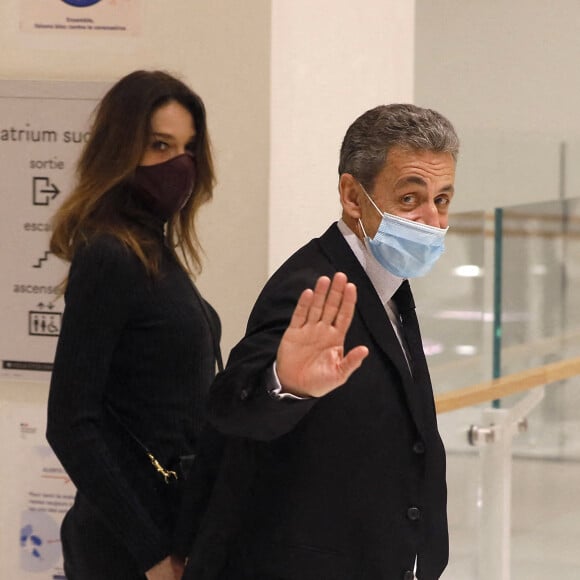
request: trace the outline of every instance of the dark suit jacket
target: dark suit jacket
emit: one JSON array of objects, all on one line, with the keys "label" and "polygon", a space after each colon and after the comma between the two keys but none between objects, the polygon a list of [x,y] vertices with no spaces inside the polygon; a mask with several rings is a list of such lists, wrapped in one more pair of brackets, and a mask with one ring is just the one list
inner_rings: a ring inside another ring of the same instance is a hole
[{"label": "dark suit jacket", "polygon": [[[252,476],[240,484],[240,501],[244,507],[229,556],[230,578],[275,578],[293,580],[390,580],[408,577],[418,553],[418,577],[422,580],[434,580],[441,575],[449,557],[446,509],[445,454],[437,428],[432,390],[426,367],[412,378],[399,343],[382,304],[371,283],[335,223],[321,238],[315,239],[294,254],[268,281],[251,313],[245,338],[233,349],[225,371],[215,381],[210,398],[210,421],[239,446],[235,461],[252,464]],[[337,270],[345,273],[358,289],[356,313],[346,338],[345,351],[361,343],[369,348],[369,355],[347,383],[321,399],[277,400],[266,391],[266,374],[276,357],[276,351],[300,293],[322,275],[332,276]],[[218,515],[212,524],[224,525],[218,491],[207,515],[207,522],[212,522],[212,508]],[[226,477],[230,500],[236,485],[235,468]]]}]

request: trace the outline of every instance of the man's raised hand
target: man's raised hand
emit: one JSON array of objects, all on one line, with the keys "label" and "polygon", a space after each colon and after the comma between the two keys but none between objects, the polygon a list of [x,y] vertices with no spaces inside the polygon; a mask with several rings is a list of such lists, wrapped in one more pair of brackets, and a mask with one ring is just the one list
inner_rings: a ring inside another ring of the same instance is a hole
[{"label": "man's raised hand", "polygon": [[353,317],[357,298],[356,288],[354,284],[348,282],[346,275],[340,272],[335,274],[332,280],[325,276],[319,278],[313,290],[307,289],[300,296],[289,325],[284,334],[278,349],[276,364],[276,369],[283,391],[302,397],[321,397],[345,383],[352,373],[357,369],[368,354],[368,347],[358,345],[345,355],[344,350],[344,340]]}]

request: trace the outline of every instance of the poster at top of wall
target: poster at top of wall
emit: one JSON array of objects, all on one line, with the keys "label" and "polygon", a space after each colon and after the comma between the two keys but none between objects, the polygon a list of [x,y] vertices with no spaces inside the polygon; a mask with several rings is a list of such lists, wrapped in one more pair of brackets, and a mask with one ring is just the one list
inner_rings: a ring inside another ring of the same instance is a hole
[{"label": "poster at top of wall", "polygon": [[68,35],[72,34],[90,36],[106,34],[111,35],[137,36],[140,31],[141,0],[20,0],[20,31],[27,33],[32,33],[56,35]]}]

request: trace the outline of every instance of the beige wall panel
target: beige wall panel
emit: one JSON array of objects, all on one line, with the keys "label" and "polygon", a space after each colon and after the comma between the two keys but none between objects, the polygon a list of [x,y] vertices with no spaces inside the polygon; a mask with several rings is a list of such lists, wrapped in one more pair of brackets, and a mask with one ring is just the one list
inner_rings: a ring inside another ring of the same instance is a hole
[{"label": "beige wall panel", "polygon": [[220,313],[223,323],[223,348],[225,356],[242,334],[249,310],[265,277],[267,256],[267,207],[269,132],[270,1],[239,2],[231,0],[150,2],[143,0],[141,34],[137,36],[86,36],[28,34],[19,32],[19,1],[7,0],[0,4],[0,79],[47,79],[104,81],[111,82],[137,68],[160,68],[178,74],[200,94],[207,105],[209,126],[214,146],[219,181],[213,203],[204,209],[200,217],[200,235],[206,254],[205,269],[199,280],[200,289]]},{"label": "beige wall panel", "polygon": [[337,187],[337,170],[340,145],[347,128],[356,117],[376,105],[394,102],[411,102],[413,97],[414,29],[414,0],[366,0],[362,2],[347,0],[275,0],[272,4],[272,92],[270,210],[269,221],[270,241],[269,270],[273,270],[298,247],[320,233],[340,215]]}]

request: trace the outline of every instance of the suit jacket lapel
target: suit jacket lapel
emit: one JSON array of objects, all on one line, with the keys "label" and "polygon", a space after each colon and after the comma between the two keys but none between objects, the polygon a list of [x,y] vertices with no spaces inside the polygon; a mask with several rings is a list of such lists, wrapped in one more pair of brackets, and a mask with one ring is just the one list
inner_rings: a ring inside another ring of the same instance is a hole
[{"label": "suit jacket lapel", "polygon": [[321,247],[337,271],[343,271],[357,288],[357,304],[356,308],[368,330],[387,357],[393,362],[401,377],[408,404],[417,426],[421,430],[423,423],[423,414],[421,410],[422,397],[419,387],[415,382],[409,370],[407,362],[384,307],[371,282],[358,260],[350,248],[337,226],[333,224],[320,239]]}]

